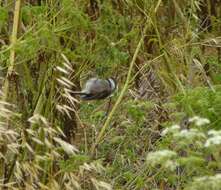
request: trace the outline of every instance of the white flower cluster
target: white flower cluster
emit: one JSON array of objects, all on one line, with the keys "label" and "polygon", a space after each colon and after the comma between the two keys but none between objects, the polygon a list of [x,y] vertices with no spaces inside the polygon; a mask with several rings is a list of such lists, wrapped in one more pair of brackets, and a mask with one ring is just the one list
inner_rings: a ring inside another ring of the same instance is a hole
[{"label": "white flower cluster", "polygon": [[180,126],[178,125],[172,125],[171,127],[164,129],[161,133],[162,136],[164,136],[168,134],[171,134],[176,133],[180,131]]},{"label": "white flower cluster", "polygon": [[[162,134],[160,135],[165,136],[171,133],[173,138],[178,139],[188,140],[188,142],[195,140],[201,140],[199,141],[193,141],[200,143],[200,145],[204,146],[205,148],[212,147],[219,145],[221,145],[221,130],[209,130],[207,134],[208,134],[208,136],[206,135],[198,129],[194,128],[190,129],[185,129],[181,130],[181,127],[178,125],[172,125],[172,126],[165,129],[160,133]],[[189,122],[195,123],[196,126],[200,126],[205,125],[210,123],[210,121],[208,119],[199,117],[200,116],[196,116],[189,119]],[[201,139],[206,140],[205,145],[203,142],[203,145]]]},{"label": "white flower cluster", "polygon": [[213,176],[207,176],[197,177],[191,182],[189,184],[186,188],[183,189],[185,190],[209,190],[207,189],[212,190],[220,190],[221,184],[221,174],[217,174]]},{"label": "white flower cluster", "polygon": [[[178,125],[174,125],[170,127],[165,129],[161,132],[161,135],[164,136],[168,134],[172,134],[174,138],[181,138],[191,140],[198,138],[199,139],[205,139],[206,137],[204,133],[199,131],[199,130],[195,128],[193,129],[185,129],[181,130],[181,127]],[[211,123],[210,122],[208,119],[199,117],[200,116],[196,116],[189,119],[189,122],[194,123],[196,124],[194,125],[201,126],[207,124]]]},{"label": "white flower cluster", "polygon": [[195,123],[196,126],[200,126],[205,125],[210,123],[210,121],[206,118],[202,118],[198,116],[195,116],[191,118],[190,117],[189,122],[193,123],[191,122]]},{"label": "white flower cluster", "polygon": [[180,132],[174,134],[174,137],[177,138],[184,138],[189,139],[202,138],[206,138],[205,134],[201,132],[197,129],[183,129],[185,130],[181,130]]},{"label": "white flower cluster", "polygon": [[172,171],[177,168],[178,163],[172,159],[176,158],[177,154],[176,152],[169,150],[165,150],[167,149],[163,150],[157,151],[155,152],[151,152],[147,154],[146,160],[147,164],[154,167],[154,166],[161,165],[161,166],[171,170]]},{"label": "white flower cluster", "polygon": [[210,147],[218,145],[221,145],[221,130],[215,131],[217,130],[209,130],[208,133],[209,138],[207,140],[204,146],[206,147]]},{"label": "white flower cluster", "polygon": [[188,141],[190,141],[196,139],[205,139],[206,137],[204,133],[199,131],[198,129],[186,129],[180,130],[180,126],[178,125],[174,125],[170,127],[165,129],[161,132],[161,135],[164,136],[168,134],[172,134],[173,138],[178,139],[188,139]]},{"label": "white flower cluster", "polygon": [[210,181],[216,181],[216,180],[220,182],[221,182],[221,174],[217,174],[213,176],[205,176],[196,178],[195,181],[201,182]]}]

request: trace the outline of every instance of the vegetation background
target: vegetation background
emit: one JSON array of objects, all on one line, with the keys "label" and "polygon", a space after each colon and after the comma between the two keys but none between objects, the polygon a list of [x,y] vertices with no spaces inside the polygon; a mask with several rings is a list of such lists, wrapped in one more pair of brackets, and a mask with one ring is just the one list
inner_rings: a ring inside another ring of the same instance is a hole
[{"label": "vegetation background", "polygon": [[[221,133],[220,129],[221,123],[221,0],[22,0],[0,0],[0,74],[1,78],[0,125],[0,189],[90,189],[149,190],[158,189],[162,190],[199,189],[221,190],[221,183]],[[119,88],[112,99],[110,113],[106,116],[108,101],[79,102],[78,98],[71,96],[71,90],[79,90],[84,82],[93,75],[103,78],[116,77]]]}]

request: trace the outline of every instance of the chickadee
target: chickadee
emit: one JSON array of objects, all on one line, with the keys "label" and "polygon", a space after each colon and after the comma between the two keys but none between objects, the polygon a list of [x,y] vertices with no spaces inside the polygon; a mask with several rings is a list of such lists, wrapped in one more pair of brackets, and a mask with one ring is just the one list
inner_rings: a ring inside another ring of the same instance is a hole
[{"label": "chickadee", "polygon": [[117,86],[117,85],[114,79],[110,78],[109,79],[105,79],[91,78],[86,82],[85,86],[82,91],[78,92],[72,92],[72,94],[79,95],[82,100],[97,100],[104,99],[110,96],[115,90]]}]

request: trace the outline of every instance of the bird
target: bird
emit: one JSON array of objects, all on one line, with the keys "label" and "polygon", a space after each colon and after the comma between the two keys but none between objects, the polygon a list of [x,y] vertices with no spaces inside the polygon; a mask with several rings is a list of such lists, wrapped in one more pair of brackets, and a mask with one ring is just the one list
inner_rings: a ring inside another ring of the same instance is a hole
[{"label": "bird", "polygon": [[96,78],[92,78],[88,80],[87,80],[84,87],[81,91],[73,91],[72,94],[76,95],[80,95],[80,98],[83,100],[99,100],[107,98],[111,96],[116,89],[117,87],[117,85],[116,81],[112,78],[104,79]]}]

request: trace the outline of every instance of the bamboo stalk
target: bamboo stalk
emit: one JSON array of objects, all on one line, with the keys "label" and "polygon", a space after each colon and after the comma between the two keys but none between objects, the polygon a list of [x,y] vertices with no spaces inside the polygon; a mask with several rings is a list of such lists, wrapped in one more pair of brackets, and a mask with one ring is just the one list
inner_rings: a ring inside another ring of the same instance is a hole
[{"label": "bamboo stalk", "polygon": [[[3,85],[3,94],[1,98],[3,101],[7,101],[8,97],[9,88],[10,80],[12,74],[14,70],[15,60],[15,49],[14,47],[17,41],[17,37],[19,22],[20,9],[21,5],[21,0],[16,0],[15,5],[14,12],[13,25],[12,32],[10,40],[10,45],[12,48],[10,49],[9,66],[7,71],[7,75],[5,81]],[[11,175],[14,167],[14,161],[13,164],[12,163],[11,168],[8,168],[8,167],[4,160],[0,160],[0,168],[2,168],[1,172],[0,170],[0,175],[3,176],[4,174],[4,179],[3,183],[5,183],[10,180]],[[2,153],[4,154],[5,152],[4,147],[1,147],[1,149],[3,149]],[[18,156],[15,156],[15,160],[17,157]],[[2,105],[1,105],[1,106],[5,107]],[[8,122],[7,120],[6,122]]]},{"label": "bamboo stalk", "polygon": [[109,125],[113,116],[117,109],[120,104],[121,101],[127,89],[130,82],[130,80],[132,72],[133,67],[137,57],[143,41],[148,25],[149,24],[145,24],[145,27],[143,31],[143,34],[137,46],[131,62],[130,65],[127,75],[126,81],[117,100],[113,107],[104,124],[96,139],[94,144],[93,145],[91,149],[91,155],[93,156],[95,152],[95,150],[97,146],[101,141],[107,128]]},{"label": "bamboo stalk", "polygon": [[14,13],[13,24],[12,33],[10,41],[10,45],[13,47],[10,50],[9,65],[5,82],[3,88],[3,99],[4,101],[7,100],[8,94],[9,89],[10,77],[12,74],[14,70],[15,60],[15,48],[14,48],[17,41],[17,36],[19,23],[19,19],[21,4],[21,0],[16,0],[15,5]]}]

